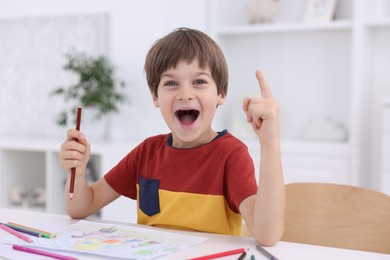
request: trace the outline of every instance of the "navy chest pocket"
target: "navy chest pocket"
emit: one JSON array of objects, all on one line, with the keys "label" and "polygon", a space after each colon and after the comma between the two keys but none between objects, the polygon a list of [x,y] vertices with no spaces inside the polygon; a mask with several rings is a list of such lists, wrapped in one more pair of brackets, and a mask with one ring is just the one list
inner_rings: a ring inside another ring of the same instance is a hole
[{"label": "navy chest pocket", "polygon": [[139,195],[139,206],[143,213],[144,212],[147,216],[152,216],[160,212],[159,197],[158,193],[159,187],[159,182],[161,182],[157,179],[149,179],[141,177],[140,176],[139,184],[140,188]]}]

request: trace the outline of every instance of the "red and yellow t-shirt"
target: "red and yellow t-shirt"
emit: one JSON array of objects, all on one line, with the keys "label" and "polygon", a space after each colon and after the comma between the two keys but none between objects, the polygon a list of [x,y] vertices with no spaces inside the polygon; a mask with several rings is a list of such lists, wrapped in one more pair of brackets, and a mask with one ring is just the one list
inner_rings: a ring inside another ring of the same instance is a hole
[{"label": "red and yellow t-shirt", "polygon": [[170,146],[168,140],[171,138],[169,134],[150,137],[140,144],[125,157],[111,170],[104,177],[112,188],[122,195],[137,200],[138,208],[138,224],[165,226],[224,234],[240,235],[242,223],[242,219],[238,209],[241,202],[250,195],[256,194],[257,188],[253,162],[244,144],[225,130],[215,139],[207,144],[192,148],[181,149]]}]

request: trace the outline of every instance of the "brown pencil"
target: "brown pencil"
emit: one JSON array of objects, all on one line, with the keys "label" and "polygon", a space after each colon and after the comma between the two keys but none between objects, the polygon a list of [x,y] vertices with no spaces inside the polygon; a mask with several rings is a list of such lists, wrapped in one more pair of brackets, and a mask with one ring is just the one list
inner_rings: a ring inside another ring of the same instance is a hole
[{"label": "brown pencil", "polygon": [[[71,200],[73,196],[74,190],[75,178],[76,168],[74,167],[72,168],[71,169],[71,175],[69,191],[69,199]],[[78,107],[77,112],[77,117],[76,130],[80,130],[81,115],[82,109],[81,107]]]}]

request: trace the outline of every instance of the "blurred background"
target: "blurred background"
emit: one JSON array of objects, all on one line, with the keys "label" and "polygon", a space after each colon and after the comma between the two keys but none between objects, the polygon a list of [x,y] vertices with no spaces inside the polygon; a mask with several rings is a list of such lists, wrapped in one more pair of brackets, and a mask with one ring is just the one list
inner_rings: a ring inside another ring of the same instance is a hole
[{"label": "blurred background", "polygon": [[[128,102],[118,103],[119,113],[110,113],[95,123],[85,111],[81,127],[92,143],[91,181],[103,175],[137,144],[148,136],[169,132],[158,110],[153,106],[143,69],[146,53],[155,41],[178,27],[188,27],[202,30],[216,40],[225,53],[229,67],[229,89],[226,103],[218,109],[213,128],[217,131],[227,129],[246,143],[254,160],[257,170],[260,156],[260,148],[241,110],[242,99],[247,96],[260,94],[254,71],[259,68],[263,72],[280,107],[283,167],[286,182],[312,181],[351,184],[390,193],[390,0],[295,0],[239,0],[145,0],[141,1],[73,0],[18,0],[10,1],[0,0],[0,191],[0,207],[30,207],[51,212],[63,212],[62,198],[64,175],[58,165],[58,151],[68,127],[74,127],[73,122],[60,127],[55,121],[59,113],[78,103],[74,100],[64,101],[63,97],[49,94],[59,87],[67,88],[79,82],[79,76],[64,69],[66,54],[72,48],[90,55],[107,57],[115,67],[114,78],[124,82],[126,86],[118,90],[128,98]],[[102,212],[102,217],[115,220],[120,206],[127,202],[120,199],[110,209]],[[133,219],[131,211],[126,219]]]}]

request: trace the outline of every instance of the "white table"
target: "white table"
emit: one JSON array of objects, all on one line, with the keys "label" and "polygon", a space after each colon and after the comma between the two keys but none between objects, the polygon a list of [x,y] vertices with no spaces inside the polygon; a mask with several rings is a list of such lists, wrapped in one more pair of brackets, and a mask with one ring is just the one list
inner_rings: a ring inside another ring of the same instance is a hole
[{"label": "white table", "polygon": [[[365,259],[369,260],[376,259],[376,260],[385,259],[390,260],[390,255],[380,254],[361,251],[325,247],[294,243],[284,242],[280,241],[275,246],[265,248],[266,250],[279,259],[300,260],[305,259],[356,259],[354,260]],[[206,242],[160,259],[187,259],[240,248],[245,248],[249,249],[245,259],[248,260],[252,254],[257,259],[268,259],[256,250],[256,244],[253,238],[242,237],[204,233],[200,232],[182,231],[169,229],[169,232],[184,234],[195,236],[208,237]],[[4,208],[0,210],[0,222],[5,223],[9,221],[21,223],[43,229],[50,227],[62,227],[76,223],[78,220],[72,219],[65,215],[59,215],[36,212],[7,209]],[[20,253],[1,245],[0,252],[0,260],[3,255],[12,254],[11,259],[23,259],[20,257],[25,257],[25,259],[53,259],[51,258],[44,258],[32,254]],[[82,259],[105,259],[94,256],[70,254],[64,253],[67,255],[72,255]],[[127,225],[162,230],[167,230],[161,228],[114,222],[117,224]],[[218,259],[224,260],[231,259],[237,259],[240,255],[235,255]],[[88,220],[102,222],[102,220],[88,218]]]}]

